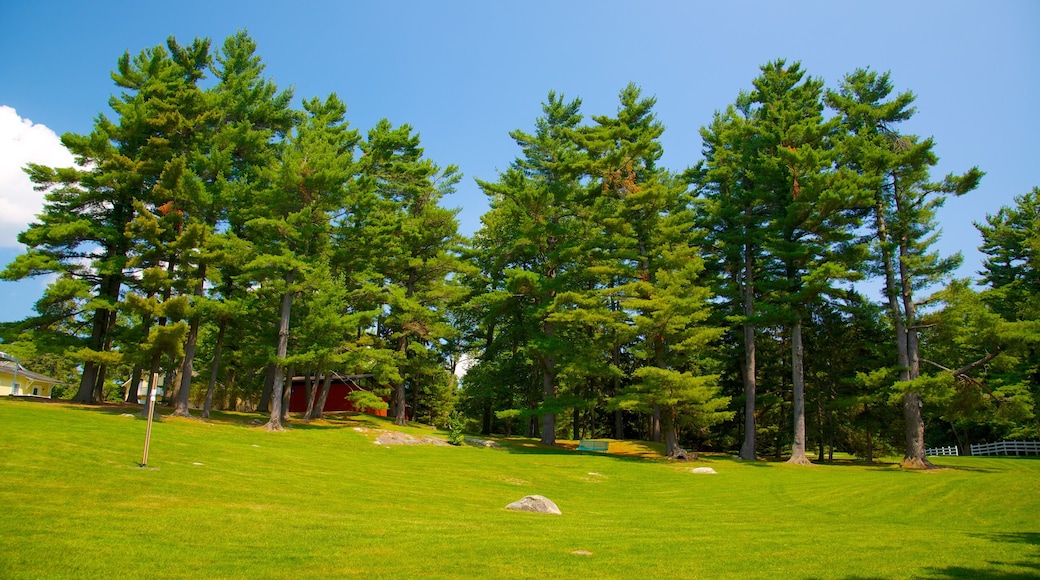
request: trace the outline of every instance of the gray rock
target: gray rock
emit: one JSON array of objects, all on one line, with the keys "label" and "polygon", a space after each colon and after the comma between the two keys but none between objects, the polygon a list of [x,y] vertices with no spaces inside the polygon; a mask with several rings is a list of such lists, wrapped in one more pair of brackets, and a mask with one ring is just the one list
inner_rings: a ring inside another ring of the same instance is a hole
[{"label": "gray rock", "polygon": [[690,470],[691,473],[700,474],[718,474],[715,470],[709,467],[697,467],[699,468],[694,468]]},{"label": "gray rock", "polygon": [[475,446],[489,448],[501,448],[501,445],[495,441],[482,439],[474,437],[465,437],[464,440],[465,443]]},{"label": "gray rock", "polygon": [[543,496],[537,495],[529,495],[506,506],[506,509],[512,510],[561,515],[563,514],[554,502]]},{"label": "gray rock", "polygon": [[449,445],[445,440],[430,436],[417,437],[404,433],[393,431],[387,431],[383,430],[373,443],[377,445],[434,445],[445,446]]}]

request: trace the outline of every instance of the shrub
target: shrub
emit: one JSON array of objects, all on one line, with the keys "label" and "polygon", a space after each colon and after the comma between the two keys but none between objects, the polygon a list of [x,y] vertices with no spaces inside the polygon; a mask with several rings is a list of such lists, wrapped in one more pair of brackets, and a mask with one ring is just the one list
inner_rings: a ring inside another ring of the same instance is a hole
[{"label": "shrub", "polygon": [[448,442],[453,445],[462,445],[464,436],[463,431],[465,421],[461,414],[458,411],[451,413],[448,419]]}]

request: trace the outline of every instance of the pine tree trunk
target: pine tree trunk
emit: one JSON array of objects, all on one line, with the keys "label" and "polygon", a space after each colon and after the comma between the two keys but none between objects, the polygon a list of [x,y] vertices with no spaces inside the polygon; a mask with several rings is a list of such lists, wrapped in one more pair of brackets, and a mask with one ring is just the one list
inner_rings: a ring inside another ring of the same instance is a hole
[{"label": "pine tree trunk", "polygon": [[[105,344],[110,342],[109,329],[113,327],[116,319],[116,312],[106,309],[97,309],[94,314],[91,337],[87,347],[99,353],[105,351]],[[99,403],[101,398],[95,396],[98,379],[99,365],[93,362],[85,361],[83,369],[83,373],[77,395],[71,400],[75,402],[88,403]],[[121,285],[121,277],[113,275],[103,277],[99,290],[99,297],[110,301],[115,305],[119,300],[119,289]],[[101,381],[105,381],[102,376]]]},{"label": "pine tree trunk", "polygon": [[97,372],[97,368],[94,362],[86,361],[84,364],[80,385],[76,395],[71,401],[86,403],[94,403],[94,389]]},{"label": "pine tree trunk", "polygon": [[202,412],[202,418],[209,418],[212,407],[213,399],[219,368],[223,343],[227,326],[227,320],[221,320],[215,346],[214,353],[209,380],[207,386],[206,396]]},{"label": "pine tree trunk", "polygon": [[897,363],[901,381],[909,380],[909,360],[907,350],[907,334],[904,314],[900,306],[899,298],[901,291],[897,284],[894,258],[884,212],[884,203],[881,192],[876,193],[875,216],[876,227],[880,244],[885,278],[885,293],[891,318],[893,322],[897,354]]},{"label": "pine tree trunk", "polygon": [[[545,354],[541,357],[543,365],[543,402],[554,400],[557,394],[555,382],[555,357],[550,354]],[[541,443],[547,445],[556,445],[556,417],[555,413],[543,412],[542,416]],[[544,325],[544,335],[550,340],[554,335],[555,325],[547,321]]]},{"label": "pine tree trunk", "polygon": [[179,386],[174,404],[173,416],[190,417],[190,391],[193,372],[193,363],[196,351],[199,326],[200,322],[198,316],[193,316],[189,324],[189,330],[185,346],[185,355],[181,365]]},{"label": "pine tree trunk", "polygon": [[285,382],[282,393],[282,419],[283,423],[288,421],[290,414],[290,406],[292,389],[294,384],[295,368],[290,366],[291,367],[286,367],[286,373]]},{"label": "pine tree trunk", "polygon": [[[620,440],[624,440],[624,419],[621,409],[614,410],[614,438]],[[617,368],[621,368],[621,348],[616,344],[612,350],[612,361]],[[614,394],[620,394],[622,389],[620,377],[615,376],[613,380]]]},{"label": "pine tree trunk", "polygon": [[287,353],[291,310],[293,297],[292,285],[294,280],[294,271],[289,271],[285,277],[286,289],[282,296],[281,302],[276,354],[277,359],[274,373],[271,396],[271,405],[270,418],[266,426],[267,431],[280,431],[284,429],[282,424],[283,408],[283,395],[285,380],[285,370],[284,363]]},{"label": "pine tree trunk", "polygon": [[[926,458],[924,435],[925,427],[922,411],[923,403],[920,392],[913,391],[905,394],[903,407],[906,439],[906,454],[901,464],[904,468],[929,469],[935,466]],[[909,253],[904,238],[900,245],[900,273],[902,284],[903,307],[906,318],[906,347],[909,381],[920,377],[919,343],[916,328],[916,310],[913,299],[908,268]]]},{"label": "pine tree trunk", "polygon": [[[102,347],[102,352],[110,352],[112,347],[114,337],[117,325],[118,316],[117,311],[109,311],[108,322]],[[100,365],[97,370],[97,375],[95,379],[94,395],[93,396],[95,402],[103,402],[105,399],[104,390],[105,382],[107,378],[108,367],[107,363]]]},{"label": "pine tree trunk", "polygon": [[235,411],[239,410],[238,405],[237,375],[234,365],[227,372],[225,380],[226,388],[226,399],[224,409]]},{"label": "pine tree trunk", "polygon": [[131,376],[127,390],[124,397],[124,402],[136,404],[138,403],[139,387],[143,372],[143,367],[139,364],[135,364],[132,370]]},{"label": "pine tree trunk", "polygon": [[[111,351],[118,325],[118,310],[115,308],[108,312],[108,324],[103,342],[103,351],[107,352]],[[120,274],[108,276],[109,284],[109,288],[108,297],[114,304],[118,304],[122,276]],[[102,365],[99,370],[98,383],[99,387],[97,391],[99,400],[103,397],[103,388],[108,370],[107,365]]]},{"label": "pine tree trunk", "polygon": [[[94,396],[94,392],[97,375],[98,365],[91,361],[85,361],[79,389],[76,396],[72,399],[74,402],[89,403],[95,403]],[[92,335],[89,344],[91,349],[100,351],[104,338],[104,332],[107,327],[108,310],[97,310],[94,315]]]},{"label": "pine tree trunk", "polygon": [[287,367],[286,370],[285,384],[283,388],[282,397],[282,422],[284,423],[288,421],[290,417],[290,408],[292,388],[294,384],[295,370],[293,367]]},{"label": "pine tree trunk", "polygon": [[827,439],[826,434],[822,396],[816,398],[817,406],[817,415],[818,451],[817,456],[819,461],[822,461],[825,456],[825,443]]},{"label": "pine tree trunk", "polygon": [[[407,424],[407,408],[405,378],[402,373],[401,381],[394,385],[395,392],[394,393],[395,404],[394,413],[394,422],[396,425],[403,426]],[[408,357],[408,336],[405,335],[398,338],[398,350],[399,356],[402,361],[406,361]],[[410,288],[408,293],[410,296]]]},{"label": "pine tree trunk", "polygon": [[802,340],[802,323],[799,315],[792,327],[792,370],[793,392],[793,416],[794,438],[792,445],[792,453],[788,463],[803,465],[808,465],[812,462],[806,457],[806,430],[804,384],[804,356]]},{"label": "pine tree trunk", "polygon": [[312,374],[308,372],[304,376],[304,381],[306,400],[305,418],[310,419],[313,412],[316,400],[317,390],[317,373]]},{"label": "pine tree trunk", "polygon": [[330,389],[333,376],[332,372],[326,371],[323,378],[322,386],[312,410],[308,415],[308,419],[319,419],[323,417],[323,412],[328,396]]},{"label": "pine tree trunk", "polygon": [[833,463],[834,459],[835,439],[835,430],[833,418],[833,411],[828,410],[826,414],[828,430],[828,463]]},{"label": "pine tree trunk", "polygon": [[261,413],[268,413],[270,410],[270,403],[273,391],[275,374],[277,369],[275,363],[270,363],[265,370],[264,379],[264,387],[256,410]]},{"label": "pine tree trunk", "polygon": [[176,395],[175,391],[179,388],[180,364],[171,356],[168,361],[163,381],[163,392],[164,404],[169,404],[174,396]]},{"label": "pine tree trunk", "polygon": [[744,359],[743,374],[745,400],[744,415],[744,440],[740,450],[740,459],[757,461],[756,448],[757,427],[756,422],[756,393],[757,389],[756,368],[755,326],[749,318],[754,314],[754,277],[751,245],[747,244],[744,249],[744,285],[743,312],[745,319],[743,326],[745,355]]},{"label": "pine tree trunk", "polygon": [[482,407],[481,434],[486,436],[491,434],[492,418],[492,400],[488,397],[484,399]]},{"label": "pine tree trunk", "polygon": [[904,406],[905,432],[907,444],[907,453],[900,465],[905,468],[928,469],[935,466],[927,460],[925,453],[924,426],[921,410],[923,404],[919,393],[912,392],[904,394]]},{"label": "pine tree trunk", "polygon": [[94,389],[93,400],[96,402],[104,402],[104,385],[107,374],[107,364],[101,364],[98,368]]},{"label": "pine tree trunk", "polygon": [[[190,390],[201,316],[196,310],[190,320],[189,329],[184,348],[185,355],[182,363],[180,387],[175,404],[173,416],[190,417]],[[195,290],[195,297],[203,296],[206,271],[205,263],[199,265],[197,273],[199,280]]]},{"label": "pine tree trunk", "polygon": [[[918,341],[916,331],[916,310],[913,300],[911,276],[909,270],[910,251],[908,236],[904,233],[899,239],[898,249],[899,293],[902,299],[902,317],[897,317],[898,322],[903,322],[902,338],[905,342],[905,350],[900,351],[899,356],[905,356],[905,360],[900,360],[901,367],[906,369],[900,373],[902,380],[913,380],[919,377],[920,369],[919,362]],[[923,403],[919,392],[909,392],[904,395],[903,413],[905,425],[906,453],[901,463],[904,467],[915,468],[930,468],[934,466],[926,459],[924,449],[924,423],[921,411]],[[899,189],[898,177],[893,176],[893,190],[897,211],[901,211],[903,201]],[[899,305],[895,299],[895,289],[894,271],[890,282],[886,271],[886,283],[890,283],[890,309],[894,303],[896,310]],[[891,269],[896,269],[892,264]],[[894,258],[889,263],[894,262]]]},{"label": "pine tree trunk", "polygon": [[[482,408],[482,422],[481,435],[491,435],[493,423],[493,397],[489,394],[484,397]],[[490,353],[494,342],[495,332],[496,325],[492,322],[488,324],[485,337],[484,353]]]},{"label": "pine tree trunk", "polygon": [[651,441],[658,443],[662,441],[662,429],[661,410],[660,406],[655,404],[652,409],[650,420],[650,435]]},{"label": "pine tree trunk", "polygon": [[[661,420],[663,436],[666,450],[666,456],[673,459],[687,460],[691,459],[690,455],[683,449],[679,446],[676,431],[676,417],[677,413],[674,407],[669,406],[663,409],[661,413]],[[693,459],[697,459],[694,453]]]}]

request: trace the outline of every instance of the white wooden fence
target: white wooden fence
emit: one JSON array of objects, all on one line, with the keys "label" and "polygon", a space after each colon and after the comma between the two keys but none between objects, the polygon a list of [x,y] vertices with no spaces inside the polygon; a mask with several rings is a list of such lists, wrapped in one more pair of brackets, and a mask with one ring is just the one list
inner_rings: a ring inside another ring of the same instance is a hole
[{"label": "white wooden fence", "polygon": [[1040,441],[1000,441],[1002,442],[983,444],[973,444],[970,446],[971,450],[971,455],[975,456],[986,455],[1012,455],[1019,456],[1040,455]]},{"label": "white wooden fence", "polygon": [[[975,456],[996,455],[1019,456],[1035,456],[1040,455],[1040,441],[1002,441],[997,443],[975,444],[970,445],[970,455]],[[925,452],[926,456],[959,456],[959,449],[955,446],[926,448]]]},{"label": "white wooden fence", "polygon": [[929,448],[925,450],[925,456],[959,456],[959,452],[957,446],[947,446],[941,447]]}]

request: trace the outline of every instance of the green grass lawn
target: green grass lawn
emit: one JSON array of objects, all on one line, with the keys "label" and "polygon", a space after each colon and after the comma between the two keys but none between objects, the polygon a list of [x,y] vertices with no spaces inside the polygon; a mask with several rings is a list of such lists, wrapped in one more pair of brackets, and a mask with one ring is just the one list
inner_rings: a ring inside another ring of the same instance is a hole
[{"label": "green grass lawn", "polygon": [[[154,426],[148,469],[139,468],[146,422],[109,407],[93,408],[0,399],[0,578],[338,578],[1028,578],[1040,575],[1040,459],[939,458],[944,469],[926,472],[903,471],[893,464],[796,467],[764,462],[749,464],[718,456],[685,465],[640,456],[584,454],[541,447],[528,440],[511,439],[505,449],[373,445],[374,434],[354,428],[391,428],[386,421],[365,417],[299,425],[283,433],[268,433],[250,422],[258,415],[223,414],[210,421],[164,418]],[[504,505],[529,494],[543,494],[560,505],[562,517],[507,511]],[[718,475],[694,475],[688,468],[710,465]],[[645,449],[637,445],[614,444],[620,450]],[[410,434],[434,434],[428,429],[408,428]]]}]

